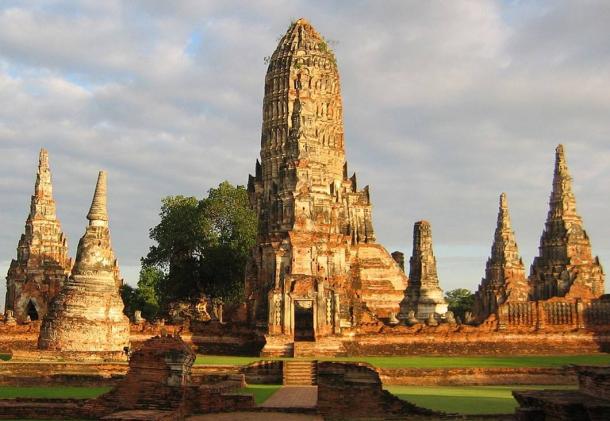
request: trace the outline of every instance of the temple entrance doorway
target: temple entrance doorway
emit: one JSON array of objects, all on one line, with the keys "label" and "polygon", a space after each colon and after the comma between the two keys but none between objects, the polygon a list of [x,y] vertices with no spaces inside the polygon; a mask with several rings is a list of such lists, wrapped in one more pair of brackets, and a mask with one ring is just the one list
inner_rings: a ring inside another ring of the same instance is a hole
[{"label": "temple entrance doorway", "polygon": [[294,341],[315,341],[314,324],[313,301],[309,300],[299,300],[295,301],[294,310]]},{"label": "temple entrance doorway", "polygon": [[30,318],[31,322],[39,319],[39,316],[35,306],[31,299],[28,304],[26,309],[26,313]]}]

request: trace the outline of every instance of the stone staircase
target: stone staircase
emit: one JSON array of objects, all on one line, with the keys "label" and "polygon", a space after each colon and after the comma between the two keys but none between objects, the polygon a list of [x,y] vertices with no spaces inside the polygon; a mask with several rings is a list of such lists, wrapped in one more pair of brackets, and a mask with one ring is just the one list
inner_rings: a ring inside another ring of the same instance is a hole
[{"label": "stone staircase", "polygon": [[283,385],[317,385],[317,361],[284,361],[283,370]]}]

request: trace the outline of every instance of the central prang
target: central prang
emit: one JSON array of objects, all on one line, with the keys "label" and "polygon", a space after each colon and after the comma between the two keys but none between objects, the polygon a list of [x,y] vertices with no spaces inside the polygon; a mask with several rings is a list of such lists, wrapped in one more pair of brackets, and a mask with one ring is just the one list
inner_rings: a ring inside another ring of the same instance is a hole
[{"label": "central prang", "polygon": [[258,237],[246,272],[246,289],[250,322],[274,336],[284,335],[287,340],[335,335],[357,328],[362,319],[388,319],[397,313],[408,279],[388,252],[376,242],[371,215],[371,205],[368,186],[358,191],[355,174],[348,178],[344,146],[344,136],[339,76],[335,58],[327,43],[306,20],[300,19],[292,23],[270,59],[265,81],[261,146],[261,162],[257,162],[255,177],[250,176],[248,189],[252,206],[256,209],[258,218]]}]

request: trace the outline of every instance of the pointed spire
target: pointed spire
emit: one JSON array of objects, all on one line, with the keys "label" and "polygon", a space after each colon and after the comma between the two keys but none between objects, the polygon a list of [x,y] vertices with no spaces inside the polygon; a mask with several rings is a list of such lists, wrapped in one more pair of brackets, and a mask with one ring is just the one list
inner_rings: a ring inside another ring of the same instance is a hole
[{"label": "pointed spire", "polygon": [[499,208],[494,239],[491,250],[491,255],[486,264],[485,275],[481,282],[476,293],[473,308],[476,318],[480,323],[491,314],[497,312],[499,305],[508,301],[515,302],[522,302],[527,300],[529,295],[529,285],[525,276],[525,269],[519,253],[514,233],[512,229],[506,193],[501,193],[499,201]]},{"label": "pointed spire", "polygon": [[563,145],[559,144],[555,151],[555,164],[553,180],[553,188],[550,199],[550,207],[547,222],[559,218],[567,218],[572,222],[581,223],[581,218],[577,215],[576,208],[575,197],[572,190],[572,178],[569,173]]},{"label": "pointed spire", "polygon": [[87,218],[90,222],[97,221],[101,221],[108,222],[107,205],[107,194],[106,171],[100,171],[98,177],[97,183],[93,199]]},{"label": "pointed spire", "polygon": [[501,193],[499,201],[499,208],[495,233],[491,253],[491,262],[514,264],[520,260],[518,249],[515,239],[514,231],[512,229],[507,197],[505,193]]},{"label": "pointed spire", "polygon": [[579,298],[596,297],[603,293],[604,276],[600,265],[596,263],[592,255],[591,246],[588,236],[584,229],[582,219],[576,211],[576,202],[572,187],[572,178],[569,173],[563,145],[558,145],[555,151],[555,161],[553,181],[553,187],[549,202],[549,210],[543,233],[540,240],[539,255],[535,258],[531,268],[530,278],[534,289],[533,294],[535,299],[547,299],[554,296],[569,296]]},{"label": "pointed spire", "polygon": [[437,275],[436,260],[434,256],[432,245],[432,241],[431,224],[427,221],[423,220],[415,223],[413,237],[413,249],[410,261],[410,273],[409,277],[412,282],[431,285],[438,285],[439,281]]},{"label": "pointed spire", "polygon": [[48,153],[45,148],[41,148],[39,155],[39,162],[36,182],[35,189],[35,196],[49,195],[50,196],[52,192],[51,189],[51,181],[49,164]]}]

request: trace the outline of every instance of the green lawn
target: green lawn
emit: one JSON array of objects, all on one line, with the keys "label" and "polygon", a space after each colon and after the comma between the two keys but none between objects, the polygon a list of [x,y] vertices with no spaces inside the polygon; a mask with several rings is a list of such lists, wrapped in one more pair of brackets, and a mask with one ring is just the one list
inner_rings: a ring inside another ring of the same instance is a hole
[{"label": "green lawn", "polygon": [[433,386],[429,387],[421,386],[387,386],[386,389],[401,399],[406,400],[419,406],[450,413],[471,414],[504,414],[513,413],[518,404],[512,396],[512,390],[554,389],[569,390],[577,389],[577,386],[549,386],[513,385],[511,386],[449,386],[445,387]]},{"label": "green lawn", "polygon": [[0,386],[0,399],[27,398],[94,398],[113,389],[110,387],[79,387],[57,386],[31,387]]},{"label": "green lawn", "polygon": [[[596,354],[594,355],[571,355],[549,356],[529,356],[497,357],[493,356],[467,357],[406,356],[380,357],[353,357],[321,358],[318,360],[331,361],[359,361],[366,362],[378,368],[475,368],[506,367],[559,367],[571,364],[600,365],[610,364],[610,354]],[[259,360],[270,360],[268,358],[198,355],[194,364],[199,365],[246,365]]]},{"label": "green lawn", "polygon": [[253,394],[256,404],[260,404],[264,402],[282,386],[280,385],[251,384],[246,387],[239,390],[239,393],[249,394]]}]

